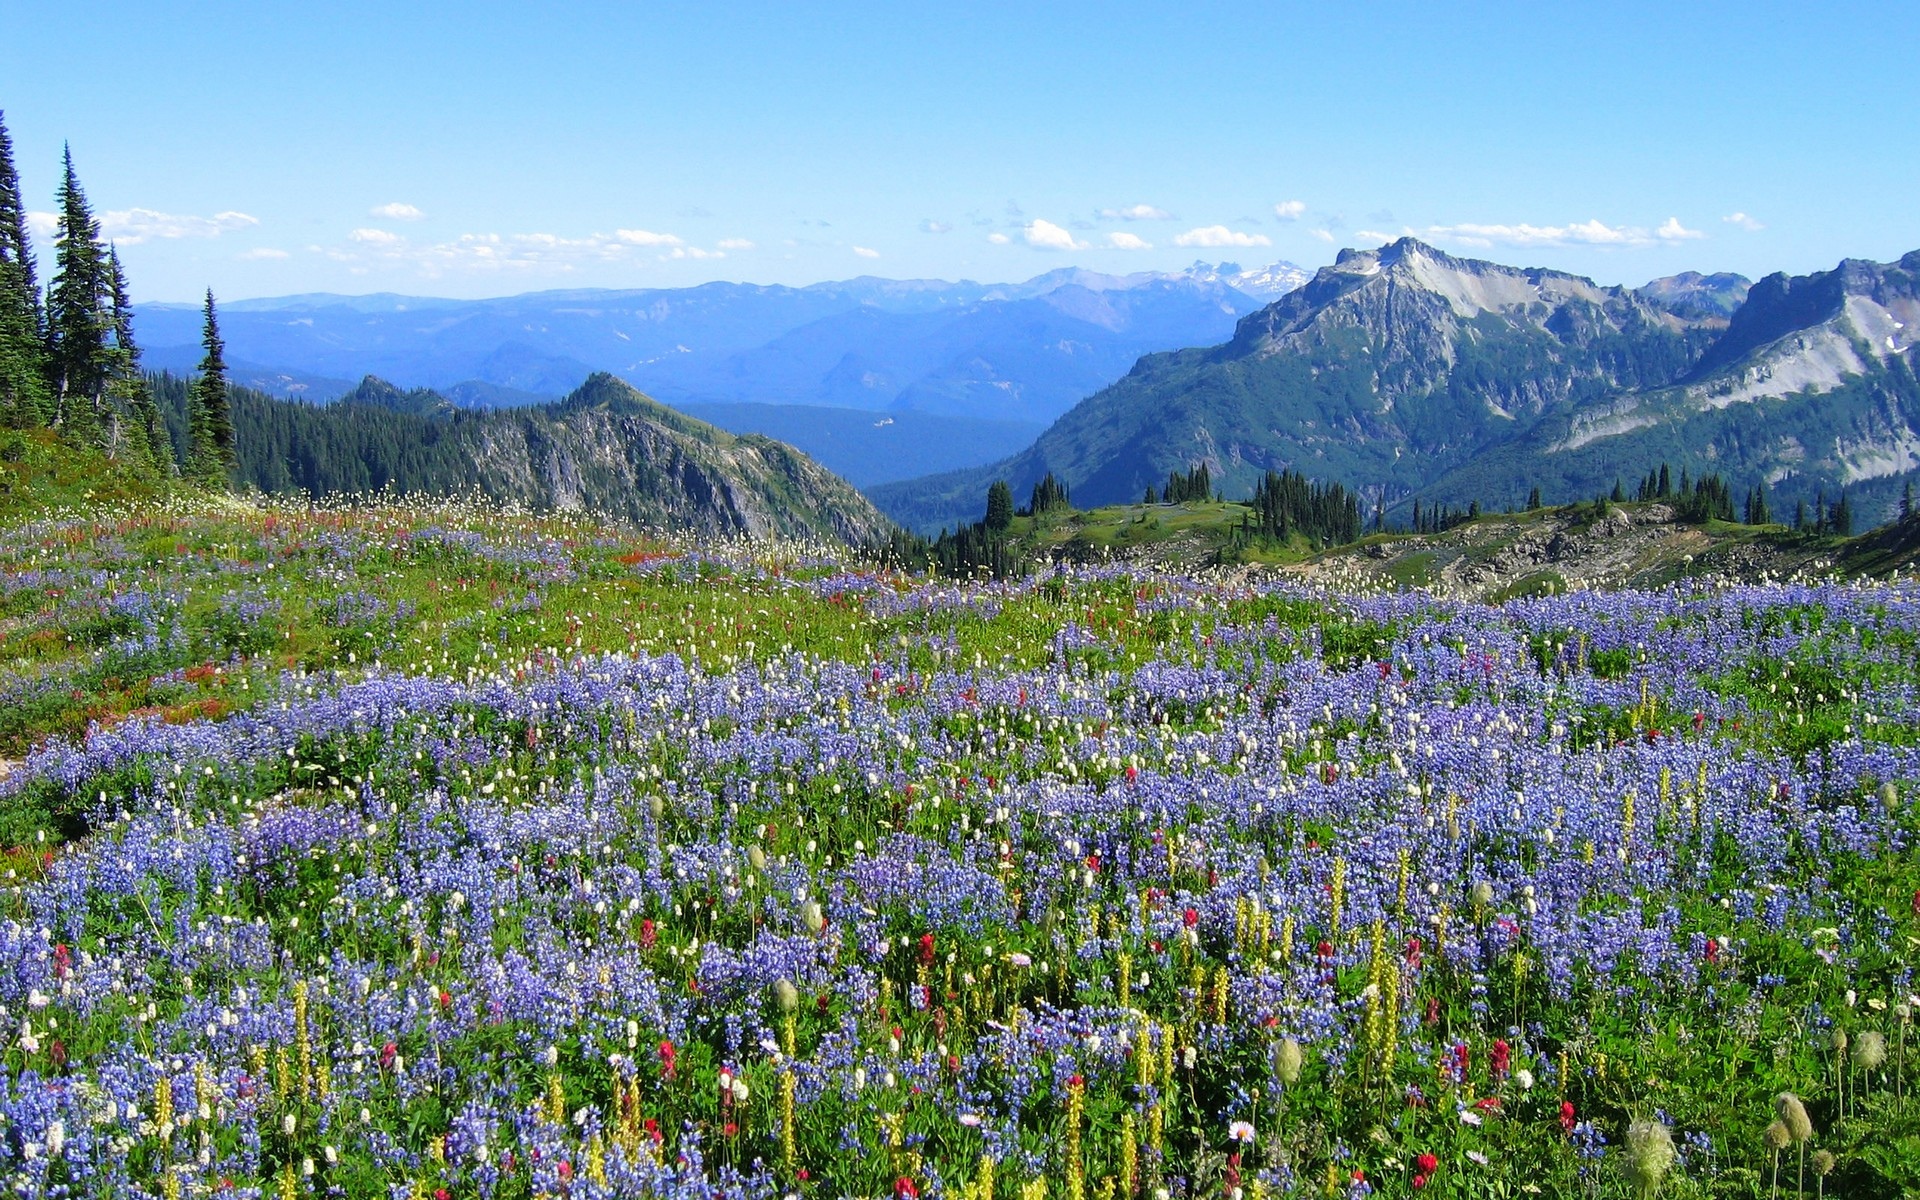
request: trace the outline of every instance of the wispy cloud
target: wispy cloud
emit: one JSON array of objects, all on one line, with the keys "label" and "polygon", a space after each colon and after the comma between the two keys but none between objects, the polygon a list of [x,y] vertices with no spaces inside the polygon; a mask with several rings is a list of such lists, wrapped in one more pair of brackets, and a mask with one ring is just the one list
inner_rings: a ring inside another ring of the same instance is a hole
[{"label": "wispy cloud", "polygon": [[1310,235],[1319,240],[1326,243],[1330,243],[1334,241],[1334,235],[1330,230],[1323,228],[1316,228],[1309,230]]},{"label": "wispy cloud", "polygon": [[1133,233],[1121,231],[1116,231],[1108,234],[1108,246],[1114,249],[1130,251],[1135,251],[1152,249],[1152,245]]},{"label": "wispy cloud", "polygon": [[412,221],[422,219],[425,214],[417,207],[411,204],[400,202],[394,202],[377,206],[370,210],[370,215],[391,220]]},{"label": "wispy cloud", "polygon": [[997,245],[1005,245],[1010,243],[1011,239],[1006,233],[994,232],[987,235],[987,241],[992,244]]},{"label": "wispy cloud", "polygon": [[[174,214],[143,208],[107,211],[100,218],[101,233],[106,240],[124,245],[131,245],[158,239],[209,238],[257,226],[258,219],[245,213],[230,211],[217,213],[210,217]],[[57,231],[57,219],[53,213],[30,213],[29,223],[34,232],[44,237],[53,237]]]},{"label": "wispy cloud", "polygon": [[1276,218],[1283,221],[1296,221],[1305,213],[1307,206],[1303,201],[1295,199],[1276,203],[1273,207],[1273,212]]},{"label": "wispy cloud", "polygon": [[1467,224],[1431,226],[1421,235],[1432,239],[1479,247],[1587,246],[1632,248],[1704,238],[1703,232],[1685,227],[1675,218],[1671,217],[1652,232],[1643,227],[1607,224],[1596,219],[1563,225],[1503,224]]},{"label": "wispy cloud", "polygon": [[1099,218],[1109,220],[1139,221],[1144,220],[1174,220],[1173,214],[1157,206],[1146,204],[1135,204],[1118,208],[1105,208],[1098,210],[1096,214]]},{"label": "wispy cloud", "polygon": [[255,261],[278,260],[290,258],[289,252],[281,249],[265,247],[258,247],[243,252],[238,257],[244,260]]},{"label": "wispy cloud", "polygon": [[56,234],[58,227],[58,216],[51,212],[31,211],[26,214],[28,227],[32,234],[43,239],[50,239]]},{"label": "wispy cloud", "polygon": [[1737,211],[1722,218],[1723,222],[1748,232],[1756,232],[1767,228],[1764,224],[1744,212]]},{"label": "wispy cloud", "polygon": [[1370,230],[1358,230],[1354,232],[1356,238],[1363,242],[1371,242],[1384,244],[1395,240],[1394,234]]},{"label": "wispy cloud", "polygon": [[624,229],[572,238],[550,233],[468,233],[440,242],[416,242],[391,230],[369,227],[351,230],[345,243],[319,251],[359,272],[376,265],[411,266],[428,276],[461,271],[571,271],[581,264],[632,261],[640,254],[664,260],[724,259],[729,251],[754,248],[746,239],[727,239],[711,249],[686,244],[679,235],[640,229]]},{"label": "wispy cloud", "polygon": [[943,234],[951,231],[953,226],[947,223],[932,219],[927,219],[922,221],[919,227],[922,232],[933,234]]},{"label": "wispy cloud", "polygon": [[643,247],[677,247],[683,244],[682,239],[672,234],[635,229],[617,229],[614,236],[622,243]]},{"label": "wispy cloud", "polygon": [[1184,247],[1217,248],[1235,247],[1242,248],[1271,246],[1271,240],[1264,235],[1247,233],[1230,229],[1222,224],[1205,227],[1195,228],[1177,236],[1174,240],[1176,245]]},{"label": "wispy cloud", "polygon": [[857,256],[867,259],[876,259],[880,257],[880,252],[875,249],[856,245],[852,247],[853,253]]},{"label": "wispy cloud", "polygon": [[1035,219],[1023,228],[1023,237],[1028,245],[1037,249],[1055,251],[1085,249],[1087,244],[1076,240],[1070,230],[1043,219]]}]

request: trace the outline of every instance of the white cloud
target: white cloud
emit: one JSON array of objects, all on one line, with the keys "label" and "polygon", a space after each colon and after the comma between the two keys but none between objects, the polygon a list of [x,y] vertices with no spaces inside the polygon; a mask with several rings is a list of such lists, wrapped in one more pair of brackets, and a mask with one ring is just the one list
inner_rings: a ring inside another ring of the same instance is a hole
[{"label": "white cloud", "polygon": [[1151,220],[1174,220],[1173,214],[1156,206],[1145,204],[1135,204],[1119,208],[1107,208],[1098,210],[1096,215],[1103,219],[1118,219],[1128,221]]},{"label": "white cloud", "polygon": [[1304,202],[1296,199],[1276,203],[1273,207],[1274,216],[1283,221],[1294,221],[1304,214],[1307,207]]},{"label": "white cloud", "polygon": [[627,244],[645,247],[678,246],[683,244],[682,239],[674,235],[643,230],[617,229],[614,234],[620,241]]},{"label": "white cloud", "polygon": [[853,249],[854,254],[860,257],[868,259],[876,259],[880,257],[880,252],[871,248],[855,245]]},{"label": "white cloud", "polygon": [[755,249],[756,245],[753,241],[742,238],[727,238],[719,241],[718,245],[721,250],[746,251]]},{"label": "white cloud", "polygon": [[1176,237],[1175,244],[1184,247],[1218,248],[1231,247],[1245,248],[1271,246],[1271,240],[1265,236],[1232,230],[1222,225],[1194,228]]},{"label": "white cloud", "polygon": [[[258,219],[247,214],[233,211],[219,212],[210,217],[170,214],[143,208],[107,211],[100,218],[101,235],[108,241],[131,245],[154,239],[209,238],[258,225]],[[52,236],[57,230],[57,219],[51,214],[30,214],[30,220],[36,232],[42,232],[41,216],[48,220],[43,235]]]},{"label": "white cloud", "polygon": [[406,241],[403,237],[390,231],[372,228],[361,228],[350,231],[349,238],[353,241],[367,245],[381,247],[395,247]]},{"label": "white cloud", "polygon": [[920,228],[922,232],[933,234],[943,234],[951,231],[953,227],[947,223],[931,219],[921,221]]},{"label": "white cloud", "polygon": [[1767,227],[1763,224],[1744,212],[1735,212],[1722,218],[1723,222],[1749,232],[1757,232]]},{"label": "white cloud", "polygon": [[289,252],[276,248],[260,247],[247,250],[238,256],[242,259],[254,261],[267,260],[277,260],[289,258]]},{"label": "white cloud", "polygon": [[1554,246],[1644,247],[1658,243],[1698,239],[1706,236],[1703,232],[1686,228],[1675,218],[1671,218],[1652,232],[1643,227],[1607,224],[1596,219],[1563,225],[1503,224],[1464,224],[1428,227],[1421,236],[1478,247],[1506,246],[1519,247]]},{"label": "white cloud", "polygon": [[1086,243],[1077,241],[1068,230],[1043,219],[1036,219],[1024,227],[1023,235],[1027,244],[1037,249],[1050,250],[1073,250],[1086,248]]},{"label": "white cloud", "polygon": [[1367,242],[1384,244],[1396,240],[1393,234],[1370,230],[1355,230],[1355,237],[1362,242]]},{"label": "white cloud", "polygon": [[1323,242],[1330,243],[1334,242],[1334,236],[1331,231],[1324,229],[1313,229],[1309,231],[1311,236]]},{"label": "white cloud", "polygon": [[58,216],[51,212],[30,211],[25,215],[31,234],[46,239],[51,239],[58,231]]},{"label": "white cloud", "polygon": [[991,244],[1000,245],[1005,245],[1010,243],[1011,239],[1008,235],[1000,232],[995,232],[988,235],[987,239]]},{"label": "white cloud", "polygon": [[1117,231],[1108,234],[1108,244],[1110,248],[1131,251],[1152,249],[1152,245],[1136,235],[1129,232]]},{"label": "white cloud", "polygon": [[394,202],[378,206],[370,210],[370,215],[387,219],[409,221],[422,219],[425,214],[416,206],[401,202]]}]

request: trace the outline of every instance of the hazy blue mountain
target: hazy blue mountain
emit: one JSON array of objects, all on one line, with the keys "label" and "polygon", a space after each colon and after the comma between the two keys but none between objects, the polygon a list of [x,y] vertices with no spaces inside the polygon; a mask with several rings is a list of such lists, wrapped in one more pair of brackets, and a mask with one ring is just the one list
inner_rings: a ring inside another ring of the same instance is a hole
[{"label": "hazy blue mountain", "polygon": [[1244,494],[1261,471],[1286,468],[1359,489],[1372,502],[1516,503],[1535,485],[1554,502],[1580,498],[1633,482],[1663,461],[1701,473],[1718,469],[1739,489],[1764,479],[1789,492],[1833,494],[1843,484],[1875,497],[1920,464],[1920,388],[1914,384],[1912,346],[1920,252],[1888,265],[1854,262],[1799,280],[1780,275],[1760,281],[1728,320],[1701,306],[1669,306],[1666,296],[1730,290],[1730,281],[1635,292],[1561,273],[1455,258],[1408,238],[1374,251],[1345,251],[1307,285],[1243,320],[1224,345],[1143,357],[1126,377],[1076,406],[1022,452],[986,467],[872,488],[877,504],[903,523],[922,530],[977,517],[988,482],[1005,477],[1019,496],[1049,471],[1067,483],[1077,504],[1130,501],[1174,471],[1202,461],[1229,494]]},{"label": "hazy blue mountain", "polygon": [[[232,302],[221,308],[231,358],[264,365],[261,375],[350,381],[372,373],[406,388],[428,386],[450,393],[463,387],[476,404],[502,397],[560,396],[594,371],[612,372],[670,403],[812,404],[1044,423],[1122,372],[1143,352],[1220,339],[1261,300],[1235,289],[1229,276],[1138,274],[1118,277],[1068,268],[1019,284],[861,278],[799,288],[723,283],[680,289],[554,291],[477,302],[384,294],[358,297],[312,295]],[[137,308],[139,335],[156,364],[187,370],[198,359],[199,307],[155,303]],[[1276,280],[1295,268],[1278,264],[1257,275]]]}]

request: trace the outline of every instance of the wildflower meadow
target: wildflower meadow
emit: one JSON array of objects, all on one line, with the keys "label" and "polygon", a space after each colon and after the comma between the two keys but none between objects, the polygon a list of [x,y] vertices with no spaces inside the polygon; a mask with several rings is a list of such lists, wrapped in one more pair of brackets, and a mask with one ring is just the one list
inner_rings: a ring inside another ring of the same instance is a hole
[{"label": "wildflower meadow", "polygon": [[1011,583],[907,577],[822,546],[694,545],[642,532],[458,506],[301,507],[196,501],[41,519],[0,539],[0,1104],[0,1181],[18,1197],[871,1197],[1033,1200],[1405,1196],[1901,1197],[1920,1189],[1914,963],[1920,950],[1920,585],[1808,581],[1549,596],[1484,606],[1415,593],[1354,594],[1117,567],[1059,569]]}]

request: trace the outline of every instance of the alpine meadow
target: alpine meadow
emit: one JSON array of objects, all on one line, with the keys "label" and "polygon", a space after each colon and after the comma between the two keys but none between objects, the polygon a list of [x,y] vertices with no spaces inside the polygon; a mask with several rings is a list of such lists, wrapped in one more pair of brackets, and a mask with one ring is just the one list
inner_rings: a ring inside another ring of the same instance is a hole
[{"label": "alpine meadow", "polygon": [[0,39],[0,1192],[23,1198],[342,1200],[1426,1200],[1898,1200],[1920,1196],[1920,234],[1910,63],[1914,14],[1625,6],[1619,11],[1196,9],[735,4],[438,12],[345,0],[336,10],[23,12]]}]

